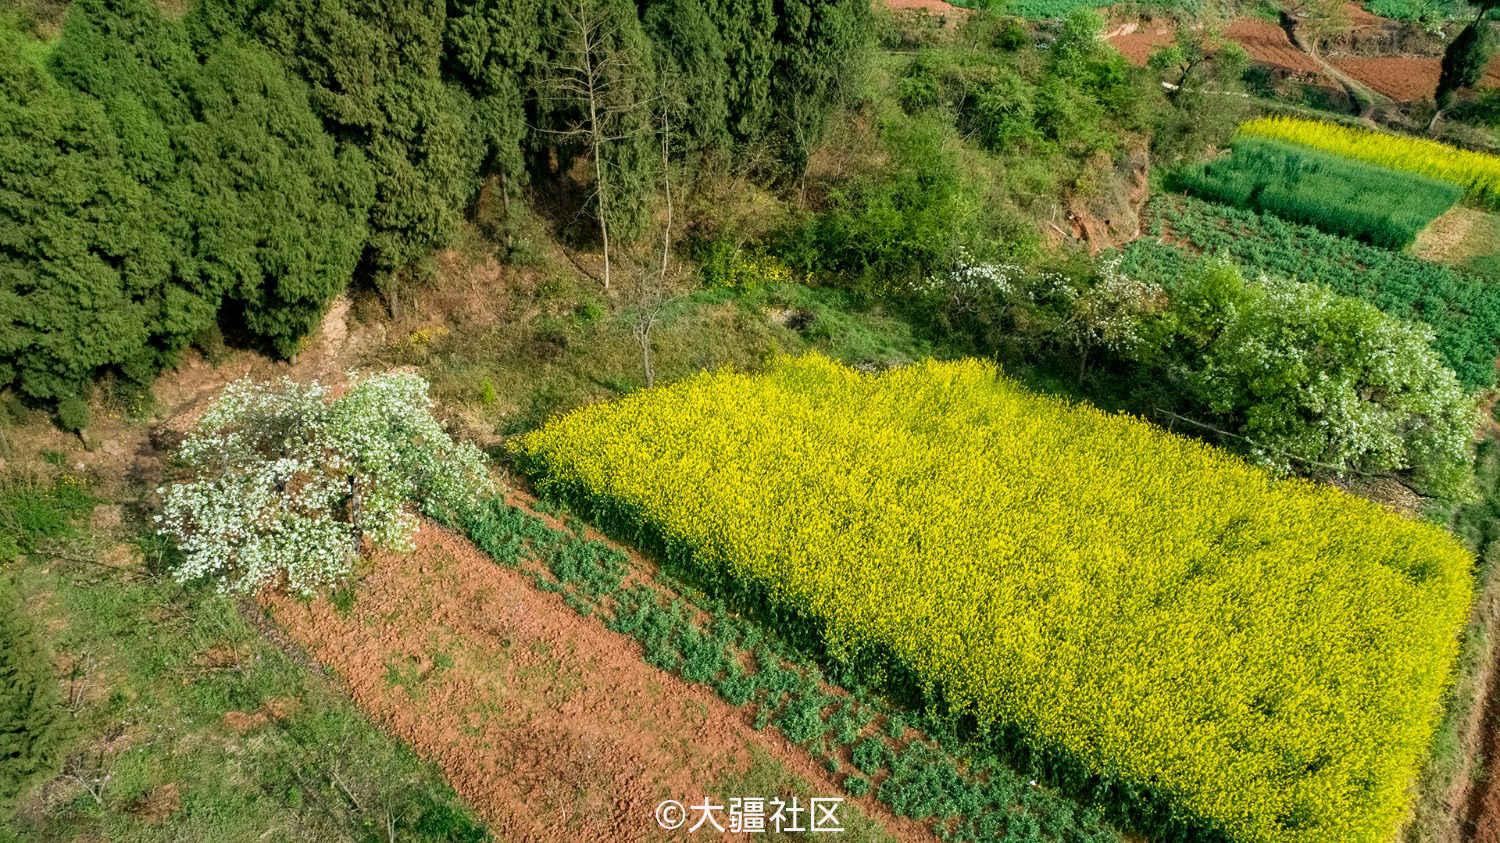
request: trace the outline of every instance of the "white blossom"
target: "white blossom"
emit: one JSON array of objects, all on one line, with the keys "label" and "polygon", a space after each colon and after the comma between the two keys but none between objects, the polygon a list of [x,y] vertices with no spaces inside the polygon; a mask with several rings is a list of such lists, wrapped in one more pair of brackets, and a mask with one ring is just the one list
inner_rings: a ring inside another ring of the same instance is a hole
[{"label": "white blossom", "polygon": [[432,416],[427,382],[415,374],[397,372],[359,379],[335,402],[317,381],[303,385],[286,378],[260,385],[245,379],[229,385],[180,447],[178,456],[190,479],[167,488],[159,532],[175,538],[186,559],[175,575],[183,581],[209,575],[222,590],[248,592],[270,584],[307,594],[347,576],[362,540],[399,550],[411,550],[418,521],[412,505],[436,512],[459,509],[491,486],[484,458],[471,444],[454,442]]}]

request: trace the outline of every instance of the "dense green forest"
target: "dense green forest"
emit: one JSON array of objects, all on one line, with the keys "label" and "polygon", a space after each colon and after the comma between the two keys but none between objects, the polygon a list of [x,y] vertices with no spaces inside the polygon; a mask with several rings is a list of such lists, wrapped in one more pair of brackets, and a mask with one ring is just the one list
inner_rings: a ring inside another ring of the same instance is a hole
[{"label": "dense green forest", "polygon": [[[84,427],[89,388],[102,377],[139,389],[188,345],[221,332],[233,343],[291,356],[333,297],[352,282],[377,288],[395,313],[488,180],[513,212],[528,184],[596,222],[585,237],[633,237],[648,225],[651,196],[667,171],[756,150],[759,179],[780,184],[799,179],[869,35],[869,11],[863,2],[726,0],[462,2],[354,0],[343,2],[208,0],[175,19],[148,0],[83,0],[72,5],[56,41],[34,41],[11,20],[0,28],[0,147],[0,264],[1,382],[55,410],[64,427]],[[587,158],[594,176],[586,190],[563,188],[573,159]]]}]

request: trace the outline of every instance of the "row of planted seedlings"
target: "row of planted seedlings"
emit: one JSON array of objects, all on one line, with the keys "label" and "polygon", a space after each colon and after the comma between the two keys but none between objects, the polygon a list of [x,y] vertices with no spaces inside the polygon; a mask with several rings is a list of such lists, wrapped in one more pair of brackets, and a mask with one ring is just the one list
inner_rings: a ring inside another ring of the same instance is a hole
[{"label": "row of planted seedlings", "polygon": [[[1038,773],[1019,773],[992,747],[1001,737],[979,735],[959,718],[947,716],[940,700],[931,699],[909,676],[887,676],[863,682],[853,659],[842,660],[818,647],[821,638],[800,619],[772,618],[739,595],[715,589],[681,554],[657,553],[666,568],[654,577],[642,576],[623,551],[587,536],[585,522],[558,500],[539,500],[536,511],[557,516],[552,523],[497,496],[439,519],[462,531],[497,563],[521,571],[537,589],[558,594],[571,609],[639,642],[648,663],[712,691],[741,710],[756,730],[775,727],[790,741],[806,748],[853,797],[872,795],[894,813],[927,824],[940,839],[958,841],[1121,841],[1099,809],[1081,805],[1038,783],[1047,777],[1045,759],[1034,759]],[[638,546],[662,552],[664,545],[637,534]]]}]

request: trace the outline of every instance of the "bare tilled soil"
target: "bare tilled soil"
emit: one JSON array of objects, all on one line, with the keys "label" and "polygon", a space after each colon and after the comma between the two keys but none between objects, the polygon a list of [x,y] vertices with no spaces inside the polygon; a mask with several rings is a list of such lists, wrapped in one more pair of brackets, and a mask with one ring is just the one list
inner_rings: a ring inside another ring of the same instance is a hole
[{"label": "bare tilled soil", "polygon": [[[1297,47],[1282,28],[1273,23],[1253,18],[1239,18],[1231,23],[1224,35],[1243,46],[1252,61],[1300,74],[1317,74],[1322,71],[1317,62]],[[1139,66],[1144,66],[1152,52],[1175,42],[1176,28],[1168,22],[1158,20],[1127,24],[1106,35],[1106,40],[1131,62]]]},{"label": "bare tilled soil", "polygon": [[[1387,57],[1361,58],[1351,57],[1337,59],[1333,63],[1341,70],[1373,89],[1397,101],[1404,102],[1432,97],[1440,74],[1441,62],[1440,58],[1413,58]],[[1500,87],[1500,59],[1492,59],[1480,84],[1484,87]]]},{"label": "bare tilled soil", "polygon": [[[267,595],[261,600],[291,639],[339,676],[360,708],[442,768],[457,791],[479,812],[499,839],[508,841],[643,840],[672,836],[658,829],[653,812],[663,798],[691,804],[706,795],[719,805],[732,796],[775,796],[771,793],[715,793],[715,784],[744,774],[757,754],[767,754],[817,790],[800,797],[843,795],[834,781],[807,753],[770,730],[754,731],[745,714],[710,692],[646,664],[637,643],[568,608],[559,596],[538,591],[522,573],[496,564],[460,536],[424,522],[414,554],[377,553],[350,609],[342,612],[331,603]],[[913,821],[897,818],[868,797],[854,801],[898,840],[932,840],[930,833]]]},{"label": "bare tilled soil", "polygon": [[1317,62],[1297,47],[1291,40],[1284,29],[1274,23],[1252,18],[1239,18],[1233,22],[1226,32],[1226,36],[1242,45],[1253,61],[1274,65],[1294,71],[1317,74],[1321,69]]},{"label": "bare tilled soil", "polygon": [[1159,48],[1174,44],[1176,33],[1175,27],[1164,21],[1149,21],[1145,22],[1128,24],[1105,36],[1105,40],[1136,66],[1144,66],[1152,53]]},{"label": "bare tilled soil", "polygon": [[886,0],[887,8],[898,11],[924,11],[941,18],[957,21],[967,18],[972,12],[968,9],[956,6],[942,0]]}]

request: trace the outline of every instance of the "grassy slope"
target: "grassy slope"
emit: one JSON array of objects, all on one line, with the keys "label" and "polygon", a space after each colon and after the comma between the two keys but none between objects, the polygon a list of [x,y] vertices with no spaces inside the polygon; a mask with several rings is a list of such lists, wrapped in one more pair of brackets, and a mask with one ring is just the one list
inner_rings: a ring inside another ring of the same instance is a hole
[{"label": "grassy slope", "polygon": [[1463,635],[1457,671],[1429,757],[1417,786],[1412,815],[1404,831],[1405,843],[1442,843],[1462,838],[1468,810],[1467,789],[1485,779],[1492,760],[1482,757],[1484,695],[1494,689],[1495,621],[1500,615],[1500,514],[1500,440],[1492,433],[1480,445],[1476,471],[1482,499],[1455,507],[1451,513],[1433,513],[1434,517],[1447,519],[1451,529],[1464,540],[1477,559],[1477,598],[1470,623]]},{"label": "grassy slope", "polygon": [[35,788],[0,833],[26,841],[103,840],[385,840],[388,824],[402,840],[482,841],[488,836],[431,766],[379,731],[325,677],[288,657],[245,619],[234,601],[201,588],[183,588],[162,575],[165,553],[155,542],[128,543],[99,534],[48,546],[10,571],[58,665],[72,735],[59,778]]},{"label": "grassy slope", "polygon": [[1412,249],[1413,254],[1423,258],[1448,264],[1457,268],[1500,279],[1500,214],[1460,205],[1435,220],[1418,238]]},{"label": "grassy slope", "polygon": [[[433,395],[445,406],[459,409],[481,433],[509,434],[533,429],[551,415],[587,403],[615,398],[645,386],[640,346],[633,333],[636,311],[622,300],[613,314],[599,287],[554,265],[507,277],[508,298],[493,321],[456,325],[427,339],[410,329],[381,353],[376,365],[416,365],[433,384]],[[894,365],[948,352],[916,335],[909,325],[877,309],[858,308],[845,293],[790,283],[769,283],[750,290],[696,290],[669,304],[652,334],[654,368],[658,382],[672,382],[700,370],[727,366],[754,370],[772,355],[814,349],[853,365]]]}]

